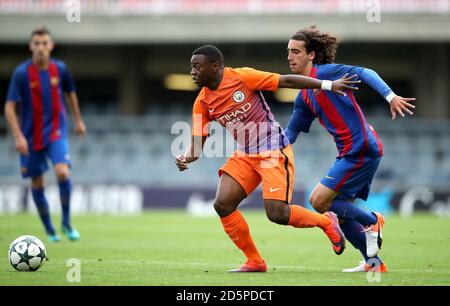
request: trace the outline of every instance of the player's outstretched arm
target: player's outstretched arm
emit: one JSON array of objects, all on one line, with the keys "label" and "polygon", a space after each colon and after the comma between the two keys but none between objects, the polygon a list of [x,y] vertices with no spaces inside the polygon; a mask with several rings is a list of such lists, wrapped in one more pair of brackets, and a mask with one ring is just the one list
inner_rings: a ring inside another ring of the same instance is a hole
[{"label": "player's outstretched arm", "polygon": [[20,153],[24,155],[28,155],[29,151],[28,150],[28,145],[27,141],[22,132],[20,128],[16,112],[16,103],[13,101],[6,101],[4,109],[6,118],[8,122],[15,141],[16,150]]},{"label": "player's outstretched arm", "polygon": [[388,101],[390,105],[390,109],[392,120],[396,119],[397,113],[403,117],[405,116],[404,112],[413,115],[412,109],[416,107],[409,102],[417,100],[414,98],[406,98],[399,96],[398,97],[380,76],[379,76],[377,72],[369,68],[359,67],[353,67],[352,69],[358,73],[360,78],[364,83],[368,85],[380,94],[384,99]]},{"label": "player's outstretched arm", "polygon": [[66,100],[67,100],[73,116],[75,123],[75,131],[77,135],[82,136],[86,134],[87,133],[87,129],[82,119],[81,112],[79,106],[78,99],[77,95],[75,91],[68,93],[66,93]]},{"label": "player's outstretched arm", "polygon": [[188,164],[193,162],[197,160],[200,156],[203,149],[204,144],[207,138],[207,136],[192,136],[192,142],[186,153],[176,157],[175,163],[180,171],[183,171],[189,168]]},{"label": "player's outstretched arm", "polygon": [[278,88],[285,88],[308,89],[319,89],[332,91],[345,96],[345,90],[358,90],[358,88],[351,85],[355,84],[360,83],[360,81],[352,80],[355,76],[355,75],[348,77],[346,73],[344,76],[339,79],[334,81],[324,80],[320,80],[313,78],[305,76],[299,75],[281,75],[279,83]]}]

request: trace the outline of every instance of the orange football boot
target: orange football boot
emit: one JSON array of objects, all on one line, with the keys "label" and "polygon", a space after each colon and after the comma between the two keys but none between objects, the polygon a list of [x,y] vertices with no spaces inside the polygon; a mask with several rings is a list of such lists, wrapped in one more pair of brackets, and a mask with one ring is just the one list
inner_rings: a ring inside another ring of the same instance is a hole
[{"label": "orange football boot", "polygon": [[258,264],[253,261],[248,260],[246,263],[239,268],[227,271],[232,273],[249,272],[266,272],[267,270],[267,266],[264,260],[263,262]]}]

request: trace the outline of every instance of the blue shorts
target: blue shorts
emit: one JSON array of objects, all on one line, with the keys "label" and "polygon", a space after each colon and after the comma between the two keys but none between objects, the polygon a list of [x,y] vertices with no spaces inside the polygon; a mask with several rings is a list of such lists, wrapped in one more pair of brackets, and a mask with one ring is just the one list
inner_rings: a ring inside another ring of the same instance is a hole
[{"label": "blue shorts", "polygon": [[21,173],[23,178],[32,177],[30,178],[38,177],[45,173],[48,169],[47,158],[51,160],[52,164],[55,165],[60,163],[64,163],[70,165],[70,159],[68,139],[64,138],[49,144],[45,149],[38,151],[30,150],[28,156],[22,155],[20,157],[21,169]]},{"label": "blue shorts", "polygon": [[359,157],[345,156],[343,157],[337,158],[335,163],[329,170],[328,174],[321,180],[321,184],[339,193],[337,198],[346,199],[353,199],[360,198],[364,200],[367,200],[373,178],[376,171],[381,161],[381,157]]}]

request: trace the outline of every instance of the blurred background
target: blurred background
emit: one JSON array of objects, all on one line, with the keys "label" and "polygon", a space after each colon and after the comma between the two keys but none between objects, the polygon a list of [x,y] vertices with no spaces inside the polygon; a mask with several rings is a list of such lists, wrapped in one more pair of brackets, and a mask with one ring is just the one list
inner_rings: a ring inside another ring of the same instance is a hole
[{"label": "blurred background", "polygon": [[[192,105],[198,92],[189,77],[191,52],[202,44],[215,44],[223,51],[227,67],[247,66],[283,74],[290,73],[286,58],[287,41],[298,29],[316,24],[321,30],[335,34],[341,41],[335,62],[372,68],[377,71],[398,95],[417,98],[415,115],[391,121],[387,102],[366,86],[362,86],[356,97],[367,118],[381,137],[385,154],[373,184],[373,193],[364,206],[387,213],[398,211],[405,216],[421,210],[441,215],[450,215],[450,98],[449,94],[450,46],[450,0],[200,0],[92,0],[70,1],[42,0],[0,0],[0,96],[3,100],[0,121],[0,213],[16,213],[34,207],[28,194],[28,183],[20,178],[18,154],[6,125],[3,109],[10,78],[15,67],[30,56],[28,46],[31,30],[45,24],[50,30],[56,45],[53,56],[66,62],[75,80],[81,108],[89,135],[80,139],[71,131],[72,179],[75,185],[72,202],[74,213],[138,213],[147,208],[186,208],[192,213],[210,215],[218,179],[217,171],[227,158],[202,158],[181,174],[175,166],[173,154],[184,149],[172,144],[179,136],[187,140],[190,135],[180,134],[177,123],[190,123]],[[294,146],[296,170],[294,203],[306,204],[309,192],[326,173],[337,154],[332,137],[315,121],[310,134],[302,134]],[[284,127],[291,113],[296,92],[264,93],[272,111]],[[46,177],[50,185],[47,192],[53,211],[59,211],[58,194],[53,173],[49,172]],[[244,203],[249,208],[262,208],[261,194],[259,190]]]}]

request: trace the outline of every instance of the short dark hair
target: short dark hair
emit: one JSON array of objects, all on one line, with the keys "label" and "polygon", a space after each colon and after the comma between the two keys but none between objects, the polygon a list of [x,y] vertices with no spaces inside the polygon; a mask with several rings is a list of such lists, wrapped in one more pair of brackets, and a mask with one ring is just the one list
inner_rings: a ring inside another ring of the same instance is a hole
[{"label": "short dark hair", "polygon": [[51,34],[48,28],[44,26],[41,26],[36,28],[32,31],[31,36],[32,37],[36,35],[50,35],[51,37]]},{"label": "short dark hair", "polygon": [[203,55],[208,59],[210,63],[218,62],[222,68],[224,65],[224,58],[222,52],[216,47],[212,45],[205,45],[196,49],[192,54],[193,55]]},{"label": "short dark hair", "polygon": [[338,44],[338,39],[334,36],[328,33],[320,32],[316,26],[311,26],[300,30],[293,35],[291,39],[300,41],[304,41],[305,48],[308,53],[315,51],[315,57],[313,62],[319,64],[324,64],[333,63],[335,58],[336,53]]}]

